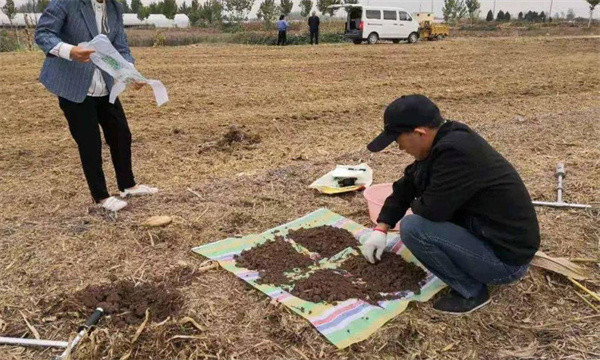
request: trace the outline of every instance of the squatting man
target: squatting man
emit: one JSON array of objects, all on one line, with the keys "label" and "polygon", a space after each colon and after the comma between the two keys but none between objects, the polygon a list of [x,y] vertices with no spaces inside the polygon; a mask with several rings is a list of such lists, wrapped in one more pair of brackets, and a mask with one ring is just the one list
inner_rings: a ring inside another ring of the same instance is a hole
[{"label": "squatting man", "polygon": [[414,157],[415,161],[405,169],[404,176],[393,184],[393,192],[386,200],[377,220],[377,226],[362,247],[362,254],[372,263],[380,259],[386,245],[387,232],[400,221],[401,240],[425,267],[448,285],[452,289],[433,304],[435,310],[462,315],[478,309],[490,302],[487,284],[509,284],[524,276],[540,242],[539,226],[529,193],[515,168],[480,136],[466,125],[456,121],[444,120],[437,106],[424,95],[409,95],[395,100],[384,111],[384,130],[366,147],[373,152],[379,152],[395,142],[401,150]]}]

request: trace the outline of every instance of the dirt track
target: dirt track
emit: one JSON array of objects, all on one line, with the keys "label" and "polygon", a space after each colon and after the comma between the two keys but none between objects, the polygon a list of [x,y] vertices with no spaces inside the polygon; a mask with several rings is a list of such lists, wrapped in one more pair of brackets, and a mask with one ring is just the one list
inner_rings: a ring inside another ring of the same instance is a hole
[{"label": "dirt track", "polygon": [[[134,166],[138,181],[160,187],[159,196],[131,200],[129,209],[113,220],[92,208],[75,147],[55,98],[36,81],[43,58],[41,53],[0,53],[0,332],[27,333],[20,310],[44,338],[66,339],[79,322],[74,314],[62,316],[46,312],[59,300],[88,285],[106,284],[113,278],[152,282],[186,264],[196,267],[204,260],[190,253],[191,247],[235,235],[260,232],[324,206],[368,226],[367,208],[361,194],[327,197],[313,193],[305,186],[338,163],[366,161],[374,168],[376,183],[394,181],[411,159],[393,149],[372,157],[363,146],[380,129],[383,108],[401,94],[424,93],[436,101],[447,118],[462,120],[477,130],[515,165],[535,199],[553,201],[555,194],[554,166],[564,160],[567,170],[565,198],[571,202],[600,204],[600,70],[600,40],[593,38],[520,37],[492,39],[449,39],[442,42],[369,46],[339,45],[308,47],[201,46],[133,49],[137,68],[148,77],[164,81],[172,101],[160,109],[154,106],[150,90],[128,91],[122,99],[134,137]],[[329,359],[454,358],[497,359],[506,351],[529,350],[538,358],[582,358],[600,353],[599,318],[580,318],[596,314],[564,278],[533,269],[520,283],[495,289],[493,304],[469,317],[457,318],[432,313],[430,303],[416,305],[365,341],[338,353],[307,322],[269,303],[266,298],[222,270],[202,273],[192,285],[179,287],[186,300],[178,315],[193,317],[205,330],[200,332],[186,325],[149,325],[132,351],[132,359],[208,358],[267,359]],[[554,256],[600,258],[600,235],[598,212],[539,210],[543,251]],[[117,359],[127,352],[136,327],[117,329],[108,321],[97,335],[95,351],[88,343],[81,348],[81,358]],[[247,133],[260,135],[261,142],[227,149],[205,146],[220,141],[231,124],[243,125]],[[174,215],[174,223],[163,229],[149,231],[137,225],[151,215]],[[50,354],[0,347],[0,359],[41,359]],[[116,192],[114,174],[105,149],[105,170],[111,191]],[[599,281],[585,283],[598,292]],[[184,333],[197,339],[172,339]],[[598,279],[600,268],[589,265]]]}]

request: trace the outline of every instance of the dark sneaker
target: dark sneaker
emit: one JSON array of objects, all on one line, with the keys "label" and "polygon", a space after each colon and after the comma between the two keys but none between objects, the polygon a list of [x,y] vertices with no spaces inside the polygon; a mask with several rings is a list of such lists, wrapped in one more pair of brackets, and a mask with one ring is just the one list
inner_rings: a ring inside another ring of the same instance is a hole
[{"label": "dark sneaker", "polygon": [[458,315],[467,314],[471,313],[471,312],[481,308],[490,302],[490,298],[486,286],[476,297],[466,299],[459,293],[453,290],[452,290],[434,303],[433,308],[436,310],[446,313]]}]

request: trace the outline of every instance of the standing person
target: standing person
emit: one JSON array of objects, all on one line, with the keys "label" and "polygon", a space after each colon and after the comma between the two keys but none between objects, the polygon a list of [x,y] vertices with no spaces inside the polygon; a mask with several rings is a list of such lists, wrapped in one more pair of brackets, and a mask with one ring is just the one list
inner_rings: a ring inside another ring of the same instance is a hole
[{"label": "standing person", "polygon": [[285,15],[281,15],[278,22],[277,21],[278,33],[278,39],[277,43],[278,47],[280,45],[285,46],[287,39],[286,34],[289,27],[288,23],[285,19]]},{"label": "standing person", "polygon": [[482,307],[490,301],[486,284],[506,284],[516,281],[526,273],[529,264],[539,247],[540,237],[538,222],[529,193],[515,168],[485,140],[463,123],[443,119],[437,106],[424,95],[409,95],[395,100],[384,111],[384,131],[367,146],[370,151],[379,152],[395,141],[399,148],[415,158],[415,162],[407,167],[402,178],[393,184],[393,192],[385,201],[377,221],[377,226],[362,247],[363,254],[371,263],[380,258],[386,246],[386,232],[400,221],[401,240],[425,267],[451,287],[451,291],[434,303],[434,309],[455,314],[465,314]]},{"label": "standing person", "polygon": [[316,11],[313,11],[311,17],[309,17],[308,22],[310,33],[310,41],[312,46],[313,44],[313,39],[316,45],[320,44],[319,43],[319,32],[320,20],[318,16],[316,16]]},{"label": "standing person", "polygon": [[[36,43],[44,52],[46,56],[39,79],[50,92],[58,96],[58,102],[68,123],[70,132],[78,146],[83,171],[94,201],[109,211],[119,211],[128,204],[121,199],[109,195],[102,166],[100,126],[109,147],[121,197],[154,194],[158,189],[145,185],[136,184],[132,170],[131,151],[131,135],[125,114],[118,98],[113,105],[109,103],[109,90],[113,84],[113,78],[90,63],[90,55],[95,51],[84,49],[76,44],[90,41],[99,33],[105,34],[119,53],[130,63],[134,63],[124,31],[122,4],[115,0],[52,0],[39,19],[35,34]],[[142,87],[142,83],[133,85],[136,90]]]}]

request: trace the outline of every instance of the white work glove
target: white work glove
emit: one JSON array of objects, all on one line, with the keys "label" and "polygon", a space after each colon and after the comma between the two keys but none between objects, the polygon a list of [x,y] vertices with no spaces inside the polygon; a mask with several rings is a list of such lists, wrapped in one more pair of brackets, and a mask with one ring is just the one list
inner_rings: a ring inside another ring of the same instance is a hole
[{"label": "white work glove", "polygon": [[387,241],[387,233],[379,229],[375,228],[370,235],[366,242],[362,245],[361,250],[363,256],[371,263],[375,264],[375,258],[380,261],[383,251],[385,250]]}]

